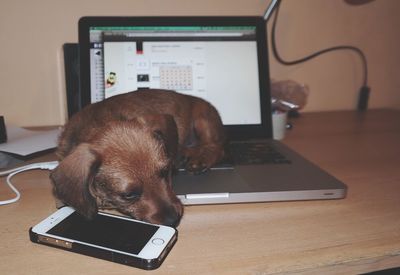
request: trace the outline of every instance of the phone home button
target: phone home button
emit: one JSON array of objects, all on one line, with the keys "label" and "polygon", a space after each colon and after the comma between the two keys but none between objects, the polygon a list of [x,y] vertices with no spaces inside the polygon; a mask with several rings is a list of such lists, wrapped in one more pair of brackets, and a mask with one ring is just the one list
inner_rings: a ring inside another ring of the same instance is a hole
[{"label": "phone home button", "polygon": [[152,243],[156,245],[160,245],[164,244],[165,241],[163,239],[159,238],[154,238],[153,240],[152,238]]}]

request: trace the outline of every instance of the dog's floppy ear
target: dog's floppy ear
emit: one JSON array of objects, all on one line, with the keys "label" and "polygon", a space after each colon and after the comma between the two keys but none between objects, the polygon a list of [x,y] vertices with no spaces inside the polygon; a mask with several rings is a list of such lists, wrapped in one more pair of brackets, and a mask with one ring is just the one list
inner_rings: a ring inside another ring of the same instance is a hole
[{"label": "dog's floppy ear", "polygon": [[97,171],[100,165],[100,160],[96,153],[91,149],[89,144],[85,143],[82,143],[75,148],[72,152],[61,161],[57,168],[52,171],[50,175],[53,185],[53,191],[56,197],[65,203],[75,208],[77,212],[89,219],[93,218],[97,213],[98,210],[95,198],[89,193],[89,186],[92,182]]},{"label": "dog's floppy ear", "polygon": [[160,115],[158,114],[147,115],[143,116],[137,118],[139,122],[148,127],[153,131],[153,135],[156,139],[161,141],[165,146],[168,157],[172,159],[176,158],[178,147],[178,132],[176,123],[174,119],[171,115],[163,114]]}]

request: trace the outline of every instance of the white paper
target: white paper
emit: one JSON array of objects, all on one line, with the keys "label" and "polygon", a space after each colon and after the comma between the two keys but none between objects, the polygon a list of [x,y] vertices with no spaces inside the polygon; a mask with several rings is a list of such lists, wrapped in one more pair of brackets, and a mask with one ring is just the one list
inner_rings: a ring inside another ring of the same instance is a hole
[{"label": "white paper", "polygon": [[17,155],[26,156],[34,153],[53,148],[57,147],[57,140],[61,130],[60,128],[54,129],[53,130],[37,131],[29,130],[13,126],[6,126],[7,132],[7,142],[0,144],[0,151],[3,152],[17,154]]}]

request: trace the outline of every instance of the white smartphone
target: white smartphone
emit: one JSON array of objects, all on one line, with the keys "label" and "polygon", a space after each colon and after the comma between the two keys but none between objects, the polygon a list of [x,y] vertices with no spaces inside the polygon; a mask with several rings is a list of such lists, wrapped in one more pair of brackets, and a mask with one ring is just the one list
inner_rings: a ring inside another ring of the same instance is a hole
[{"label": "white smartphone", "polygon": [[93,220],[89,221],[80,215],[71,207],[63,207],[29,230],[30,238],[32,242],[47,245],[58,248],[123,264],[145,269],[154,269],[159,267],[177,240],[177,232],[175,228],[160,225],[156,225],[143,222],[124,217],[99,212]]}]

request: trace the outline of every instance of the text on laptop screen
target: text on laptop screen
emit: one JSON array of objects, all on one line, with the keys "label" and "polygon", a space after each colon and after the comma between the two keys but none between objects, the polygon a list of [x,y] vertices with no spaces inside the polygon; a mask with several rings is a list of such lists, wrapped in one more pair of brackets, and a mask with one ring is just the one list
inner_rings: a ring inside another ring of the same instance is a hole
[{"label": "text on laptop screen", "polygon": [[259,74],[258,67],[256,34],[255,26],[146,26],[105,27],[90,27],[91,103],[97,102],[109,97],[139,89],[156,88],[174,90],[180,93],[201,97],[213,104],[218,110],[225,125],[236,125],[257,124],[261,123]]}]

